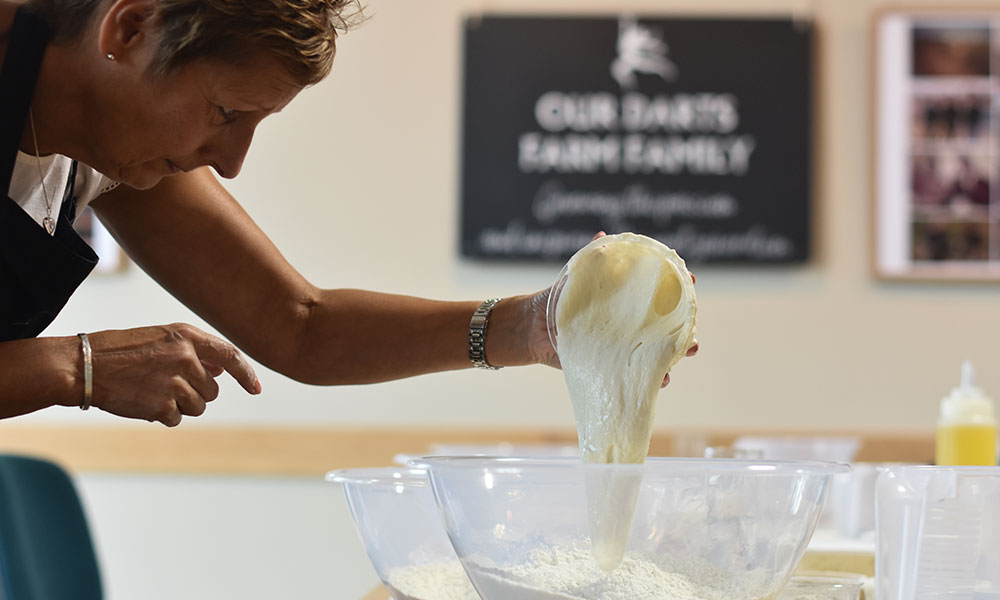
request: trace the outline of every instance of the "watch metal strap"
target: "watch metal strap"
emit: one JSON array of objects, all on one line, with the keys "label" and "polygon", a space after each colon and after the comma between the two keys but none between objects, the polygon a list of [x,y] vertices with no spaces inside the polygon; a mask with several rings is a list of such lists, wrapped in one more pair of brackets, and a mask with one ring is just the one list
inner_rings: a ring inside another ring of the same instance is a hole
[{"label": "watch metal strap", "polygon": [[469,358],[475,367],[484,369],[495,370],[503,367],[490,365],[487,360],[485,353],[485,346],[486,330],[490,313],[494,307],[502,298],[491,298],[482,302],[473,314],[469,328]]}]

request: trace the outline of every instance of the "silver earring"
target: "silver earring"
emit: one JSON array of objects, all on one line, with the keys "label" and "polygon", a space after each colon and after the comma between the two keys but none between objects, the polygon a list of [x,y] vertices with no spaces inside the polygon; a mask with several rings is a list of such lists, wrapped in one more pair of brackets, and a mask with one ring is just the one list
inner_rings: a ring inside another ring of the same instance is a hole
[{"label": "silver earring", "polygon": [[115,55],[114,54],[109,52],[106,56],[107,59],[111,61],[115,61],[116,59]]}]

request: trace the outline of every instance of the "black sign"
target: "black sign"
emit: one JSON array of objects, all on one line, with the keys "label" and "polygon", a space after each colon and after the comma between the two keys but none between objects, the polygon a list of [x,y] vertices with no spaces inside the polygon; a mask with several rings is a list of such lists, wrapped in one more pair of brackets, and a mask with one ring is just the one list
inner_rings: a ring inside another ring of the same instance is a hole
[{"label": "black sign", "polygon": [[597,230],[640,232],[663,241],[691,263],[747,262],[760,263],[795,263],[807,260],[810,251],[811,25],[791,20],[658,19],[626,16],[615,18],[476,17],[466,21],[462,207],[462,254],[479,258],[563,260],[589,241]]}]

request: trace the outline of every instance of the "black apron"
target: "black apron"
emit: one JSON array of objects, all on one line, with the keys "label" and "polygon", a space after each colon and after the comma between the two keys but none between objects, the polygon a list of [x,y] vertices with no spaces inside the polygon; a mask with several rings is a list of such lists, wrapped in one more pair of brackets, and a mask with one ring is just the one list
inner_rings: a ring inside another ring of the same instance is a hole
[{"label": "black apron", "polygon": [[75,217],[76,199],[74,195],[76,164],[74,160],[54,235],[50,235],[9,197],[10,183],[40,67],[49,36],[49,26],[23,4],[18,10],[9,36],[6,55],[0,75],[0,188],[6,193],[0,201],[0,341],[35,337],[49,325],[75,290],[97,264],[98,257],[71,226]]}]

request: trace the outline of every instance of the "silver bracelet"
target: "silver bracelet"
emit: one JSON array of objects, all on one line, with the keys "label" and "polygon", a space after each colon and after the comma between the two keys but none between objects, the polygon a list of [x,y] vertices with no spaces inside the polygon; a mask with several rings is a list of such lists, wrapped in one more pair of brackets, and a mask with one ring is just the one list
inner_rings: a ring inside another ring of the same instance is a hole
[{"label": "silver bracelet", "polygon": [[92,406],[93,386],[92,349],[87,333],[77,333],[79,339],[80,337],[83,360],[84,386],[84,393],[83,398],[79,406],[81,410],[87,410]]},{"label": "silver bracelet", "polygon": [[482,302],[473,314],[469,328],[469,358],[475,367],[484,369],[497,370],[503,367],[490,365],[487,360],[485,353],[485,346],[486,330],[490,313],[494,307],[503,298],[491,298]]}]

